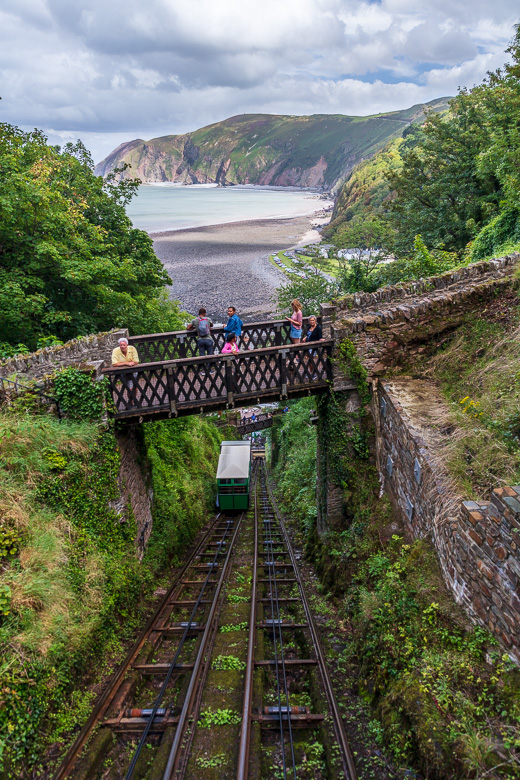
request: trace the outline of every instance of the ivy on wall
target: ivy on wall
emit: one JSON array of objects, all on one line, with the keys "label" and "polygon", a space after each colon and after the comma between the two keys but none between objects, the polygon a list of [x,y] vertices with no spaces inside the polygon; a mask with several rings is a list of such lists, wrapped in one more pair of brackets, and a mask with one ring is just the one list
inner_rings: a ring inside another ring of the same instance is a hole
[{"label": "ivy on wall", "polygon": [[354,344],[350,339],[345,338],[339,343],[338,350],[338,362],[342,368],[356,384],[357,389],[362,407],[370,401],[370,390],[367,381],[367,371],[361,362]]},{"label": "ivy on wall", "polygon": [[104,389],[107,383],[105,378],[93,383],[91,372],[81,371],[73,367],[69,367],[56,374],[54,381],[55,393],[63,412],[71,419],[84,420],[100,420],[104,408],[103,401]]}]

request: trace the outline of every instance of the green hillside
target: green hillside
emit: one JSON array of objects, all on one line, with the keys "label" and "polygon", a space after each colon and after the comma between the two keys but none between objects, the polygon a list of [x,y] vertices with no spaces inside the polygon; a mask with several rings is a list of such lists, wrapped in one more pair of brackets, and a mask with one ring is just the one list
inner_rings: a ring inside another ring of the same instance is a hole
[{"label": "green hillside", "polygon": [[323,237],[341,245],[341,235],[345,232],[346,224],[356,217],[363,218],[381,215],[387,204],[391,194],[390,187],[386,175],[389,170],[397,172],[403,166],[400,151],[403,141],[402,137],[392,141],[370,159],[362,162],[355,168],[339,192],[330,224],[323,231]]},{"label": "green hillside", "polygon": [[188,183],[248,184],[335,188],[360,161],[373,155],[391,140],[399,137],[410,124],[424,121],[426,109],[443,112],[447,107],[447,98],[442,98],[425,105],[421,104],[405,110],[364,117],[318,114],[310,116],[294,116],[254,114],[236,116],[184,135],[171,135],[144,141],[139,139],[120,146],[96,167],[96,173],[104,176],[126,163],[131,166],[122,177],[138,176],[143,182],[174,181]]}]

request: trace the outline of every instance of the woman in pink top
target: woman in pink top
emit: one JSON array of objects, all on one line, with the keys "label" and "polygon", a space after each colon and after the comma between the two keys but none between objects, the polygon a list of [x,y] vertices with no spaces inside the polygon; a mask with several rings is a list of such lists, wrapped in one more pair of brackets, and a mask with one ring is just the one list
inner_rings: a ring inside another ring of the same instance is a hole
[{"label": "woman in pink top", "polygon": [[296,298],[291,302],[292,310],[292,317],[285,317],[291,324],[290,333],[290,337],[293,344],[297,344],[300,343],[302,332],[303,317],[302,314],[302,305]]},{"label": "woman in pink top", "polygon": [[226,339],[226,342],[222,350],[222,354],[228,353],[237,354],[239,351],[235,333],[229,333]]}]

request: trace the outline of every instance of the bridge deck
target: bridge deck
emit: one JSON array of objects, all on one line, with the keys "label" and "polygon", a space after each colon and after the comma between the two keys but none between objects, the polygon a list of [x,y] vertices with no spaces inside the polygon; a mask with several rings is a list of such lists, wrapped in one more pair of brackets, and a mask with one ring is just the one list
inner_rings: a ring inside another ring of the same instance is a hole
[{"label": "bridge deck", "polygon": [[235,356],[222,354],[140,364],[134,367],[106,369],[113,405],[111,416],[120,420],[136,421],[212,411],[326,391],[332,379],[331,355],[333,344],[332,340],[306,344],[276,346],[253,350],[246,350]]}]

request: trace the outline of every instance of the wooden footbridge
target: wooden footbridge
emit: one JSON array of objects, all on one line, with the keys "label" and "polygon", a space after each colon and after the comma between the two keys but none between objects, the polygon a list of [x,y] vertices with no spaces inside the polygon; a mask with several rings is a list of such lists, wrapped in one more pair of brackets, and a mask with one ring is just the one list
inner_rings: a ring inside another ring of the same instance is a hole
[{"label": "wooden footbridge", "polygon": [[223,327],[213,329],[215,354],[204,357],[197,356],[197,337],[193,332],[185,331],[129,337],[129,343],[136,347],[141,363],[133,367],[104,369],[104,373],[108,380],[113,405],[109,412],[116,419],[131,422],[215,411],[322,392],[328,388],[332,379],[331,355],[333,340],[295,345],[290,344],[288,320],[245,324],[241,335],[239,355],[220,354],[225,341]]}]

